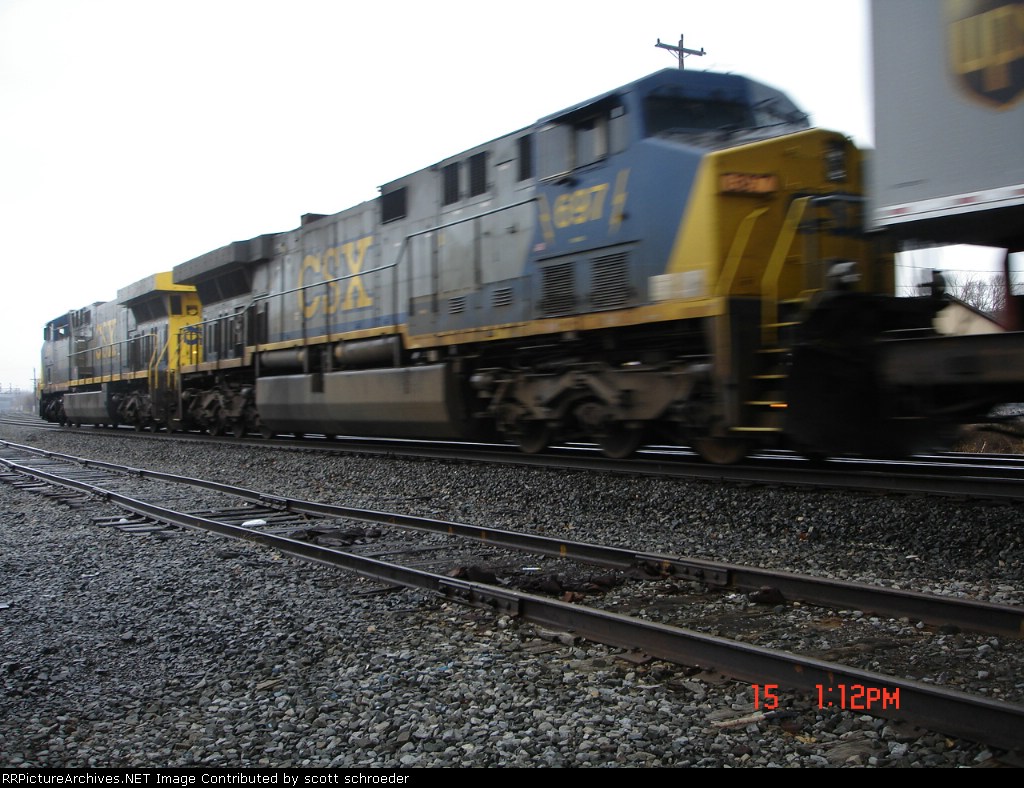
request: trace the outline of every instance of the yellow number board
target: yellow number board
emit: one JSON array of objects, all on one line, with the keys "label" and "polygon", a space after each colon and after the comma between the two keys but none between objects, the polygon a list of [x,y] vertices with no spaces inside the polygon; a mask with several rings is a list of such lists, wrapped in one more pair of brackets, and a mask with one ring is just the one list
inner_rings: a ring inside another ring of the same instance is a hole
[{"label": "yellow number board", "polygon": [[724,193],[753,194],[769,194],[779,191],[778,175],[770,174],[737,173],[724,173],[720,175],[720,190]]}]

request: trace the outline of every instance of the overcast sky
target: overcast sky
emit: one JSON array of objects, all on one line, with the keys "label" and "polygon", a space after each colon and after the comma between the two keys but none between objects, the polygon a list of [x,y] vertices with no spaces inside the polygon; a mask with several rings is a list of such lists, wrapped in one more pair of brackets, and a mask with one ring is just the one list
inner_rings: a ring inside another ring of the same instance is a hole
[{"label": "overcast sky", "polygon": [[379,185],[532,122],[537,118],[662,68],[675,66],[674,56],[654,46],[657,39],[708,51],[687,61],[687,68],[732,71],[753,77],[786,91],[818,125],[844,131],[862,145],[872,144],[867,0],[648,0],[491,4],[473,0],[385,0],[380,3],[315,0],[0,0],[0,227],[4,301],[0,310],[0,388],[30,388],[39,358],[43,323],[71,309],[114,298],[119,288],[235,240],[296,227],[303,212],[333,213],[375,196]]}]

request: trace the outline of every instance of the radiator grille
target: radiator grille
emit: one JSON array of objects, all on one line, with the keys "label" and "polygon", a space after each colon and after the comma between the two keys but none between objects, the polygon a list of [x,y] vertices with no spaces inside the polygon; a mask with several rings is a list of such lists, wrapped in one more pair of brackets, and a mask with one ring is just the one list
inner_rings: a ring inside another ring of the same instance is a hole
[{"label": "radiator grille", "polygon": [[565,314],[573,311],[575,307],[575,281],[573,263],[563,263],[545,268],[542,273],[542,296],[540,304],[540,310],[542,314],[547,315]]},{"label": "radiator grille", "polygon": [[628,256],[625,252],[592,259],[591,269],[591,289],[590,300],[593,307],[599,309],[607,309],[621,306],[627,303],[630,299],[631,294],[629,285],[628,266]]}]

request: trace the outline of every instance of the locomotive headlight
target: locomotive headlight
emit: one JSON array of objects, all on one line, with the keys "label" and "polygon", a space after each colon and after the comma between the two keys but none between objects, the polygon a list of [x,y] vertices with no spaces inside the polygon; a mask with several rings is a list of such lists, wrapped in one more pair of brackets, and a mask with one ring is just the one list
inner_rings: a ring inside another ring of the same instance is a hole
[{"label": "locomotive headlight", "polygon": [[824,154],[826,179],[831,182],[841,182],[847,180],[846,144],[842,141],[830,141],[826,146]]}]

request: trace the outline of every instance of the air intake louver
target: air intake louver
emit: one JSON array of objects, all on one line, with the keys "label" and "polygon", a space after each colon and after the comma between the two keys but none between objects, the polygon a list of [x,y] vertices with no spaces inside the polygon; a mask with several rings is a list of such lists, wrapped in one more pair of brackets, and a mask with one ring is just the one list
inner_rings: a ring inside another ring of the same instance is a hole
[{"label": "air intake louver", "polygon": [[545,315],[557,315],[573,312],[576,306],[575,297],[575,283],[573,263],[563,263],[545,268],[542,273],[542,298],[540,304],[540,312]]},{"label": "air intake louver", "polygon": [[590,297],[592,307],[599,309],[606,309],[622,306],[629,301],[631,294],[629,285],[628,266],[628,256],[625,252],[596,258],[592,262],[591,274],[592,278],[592,287]]},{"label": "air intake louver", "polygon": [[496,308],[510,306],[513,301],[513,288],[505,287],[494,290],[492,296],[492,307]]}]

